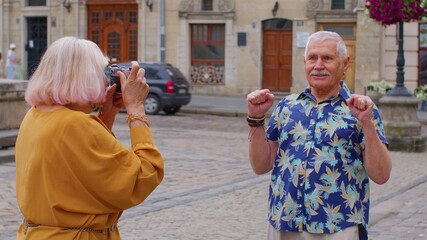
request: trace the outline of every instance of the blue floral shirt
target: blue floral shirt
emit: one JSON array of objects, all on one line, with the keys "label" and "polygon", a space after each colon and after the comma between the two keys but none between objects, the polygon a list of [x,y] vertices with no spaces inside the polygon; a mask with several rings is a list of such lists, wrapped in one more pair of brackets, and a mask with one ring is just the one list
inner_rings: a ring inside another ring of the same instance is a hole
[{"label": "blue floral shirt", "polygon": [[[292,94],[281,100],[271,116],[267,130],[267,138],[278,143],[279,147],[272,171],[269,192],[269,221],[277,230],[293,232],[333,233],[350,226],[361,224],[365,228],[359,228],[361,239],[367,239],[367,234],[369,215],[369,178],[363,165],[364,137],[360,124],[349,110],[346,100],[352,95],[343,81],[339,95],[318,103],[308,88],[300,94]],[[374,106],[373,117],[377,132],[382,142],[388,145],[384,132],[378,108]]]}]

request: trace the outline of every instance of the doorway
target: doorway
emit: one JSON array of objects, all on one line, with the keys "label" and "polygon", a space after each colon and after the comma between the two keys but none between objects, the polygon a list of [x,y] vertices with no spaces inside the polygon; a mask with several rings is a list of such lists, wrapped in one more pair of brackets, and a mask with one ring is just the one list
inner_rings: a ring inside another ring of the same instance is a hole
[{"label": "doorway", "polygon": [[104,2],[89,0],[87,4],[88,14],[88,39],[98,44],[103,53],[110,59],[110,63],[124,62],[128,61],[137,60],[138,51],[137,46],[138,41],[137,37],[138,29],[138,6],[135,0],[127,0]]},{"label": "doorway", "polygon": [[292,30],[292,21],[285,19],[271,19],[263,22],[263,50],[262,67],[263,65],[262,74],[262,87],[274,92],[290,92],[292,84],[292,41],[293,37]]},{"label": "doorway", "polygon": [[319,31],[330,31],[338,33],[343,39],[346,45],[347,49],[347,53],[350,58],[349,66],[345,74],[344,79],[346,84],[351,91],[355,92],[355,63],[356,33],[356,25],[353,23],[319,23],[318,28]]},{"label": "doorway", "polygon": [[27,31],[27,42],[25,46],[25,50],[27,51],[27,79],[29,79],[34,71],[35,71],[40,62],[41,58],[45,51],[47,46],[47,17],[26,17]]}]

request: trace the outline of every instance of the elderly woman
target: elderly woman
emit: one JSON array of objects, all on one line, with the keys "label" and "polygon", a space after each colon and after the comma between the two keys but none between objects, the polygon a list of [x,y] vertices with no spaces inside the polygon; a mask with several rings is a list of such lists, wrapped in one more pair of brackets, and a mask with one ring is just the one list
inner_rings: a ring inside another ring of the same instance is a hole
[{"label": "elderly woman", "polygon": [[[149,89],[144,77],[144,70],[139,68],[137,62],[132,62],[132,68],[128,78],[120,71],[121,93],[115,93],[116,85],[108,86],[104,70],[108,63],[106,58],[96,44],[90,41],[71,37],[65,37],[56,41],[48,48],[35,72],[30,79],[25,98],[31,106],[20,127],[15,149],[16,163],[16,188],[18,204],[25,219],[18,229],[17,239],[48,239],[52,240],[81,239],[121,239],[116,223],[124,210],[139,204],[160,184],[164,175],[164,164],[162,156],[154,144],[143,104]],[[116,139],[111,130],[117,113],[122,107],[126,108],[131,141],[131,150]],[[98,107],[102,108],[97,116],[91,113]]]}]

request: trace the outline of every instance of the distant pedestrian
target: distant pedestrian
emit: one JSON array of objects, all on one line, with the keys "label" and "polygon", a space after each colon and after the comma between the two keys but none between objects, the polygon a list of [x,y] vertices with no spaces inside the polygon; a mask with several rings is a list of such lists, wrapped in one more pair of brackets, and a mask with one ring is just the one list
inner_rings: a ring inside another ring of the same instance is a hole
[{"label": "distant pedestrian", "polygon": [[271,171],[271,181],[269,191],[269,221],[268,240],[306,239],[341,240],[368,239],[369,201],[369,179],[380,185],[388,181],[392,167],[382,123],[379,112],[369,97],[351,93],[342,79],[349,65],[345,43],[339,35],[333,32],[320,31],[309,36],[305,51],[304,65],[309,86],[300,94],[292,94],[282,99],[274,110],[265,133],[264,128],[265,114],[273,104],[275,98],[268,89],[257,90],[247,95],[249,134],[249,157],[254,173],[263,174]]},{"label": "distant pedestrian", "polygon": [[14,79],[15,73],[15,66],[17,62],[15,50],[16,46],[14,43],[11,43],[7,55],[7,60],[6,65],[8,74],[7,77],[9,79]]},{"label": "distant pedestrian", "polygon": [[[26,115],[20,127],[15,146],[16,174],[16,196],[19,207],[24,217],[24,222],[20,225],[17,235],[17,239],[81,240],[94,239],[117,240],[121,239],[117,223],[124,211],[143,202],[164,178],[164,160],[154,144],[144,106],[149,89],[144,76],[144,70],[133,60],[129,78],[120,71],[121,93],[115,93],[116,85],[108,86],[104,70],[108,62],[98,46],[90,41],[73,37],[64,37],[52,43],[48,48],[28,83],[25,99],[32,106]],[[126,110],[132,148],[125,147],[113,134],[112,128],[116,115],[123,106]],[[98,106],[102,110],[97,115],[92,113]]]}]

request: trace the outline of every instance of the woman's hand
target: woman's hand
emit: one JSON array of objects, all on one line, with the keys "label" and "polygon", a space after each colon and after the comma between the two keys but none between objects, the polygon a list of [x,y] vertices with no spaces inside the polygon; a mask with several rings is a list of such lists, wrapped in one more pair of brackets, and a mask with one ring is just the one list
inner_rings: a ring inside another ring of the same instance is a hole
[{"label": "woman's hand", "polygon": [[132,61],[132,66],[131,71],[127,79],[124,73],[120,72],[119,73],[121,85],[123,103],[129,115],[134,113],[139,114],[145,114],[144,103],[149,91],[149,87],[146,82],[145,75],[145,70],[139,67],[139,65],[136,61]]},{"label": "woman's hand", "polygon": [[98,116],[110,130],[111,130],[115,120],[115,118],[117,114],[120,110],[124,106],[122,97],[120,93],[116,93],[115,90],[117,86],[115,83],[114,85],[107,87],[105,94],[104,100],[101,106],[99,111]]},{"label": "woman's hand", "polygon": [[104,115],[113,115],[115,116],[120,110],[120,109],[124,107],[123,101],[121,93],[116,93],[115,90],[117,86],[117,85],[114,84],[113,86],[109,86],[106,91],[104,104],[103,102],[102,106],[102,110]]}]

